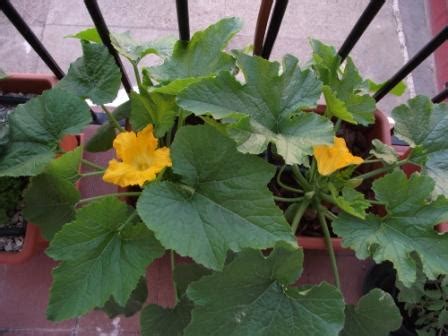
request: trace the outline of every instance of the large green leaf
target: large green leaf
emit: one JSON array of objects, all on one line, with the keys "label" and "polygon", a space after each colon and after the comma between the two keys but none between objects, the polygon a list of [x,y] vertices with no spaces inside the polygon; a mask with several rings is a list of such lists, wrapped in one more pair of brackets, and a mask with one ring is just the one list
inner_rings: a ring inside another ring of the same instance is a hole
[{"label": "large green leaf", "polygon": [[191,324],[185,330],[185,336],[195,335],[270,336],[299,336],[320,335],[325,336],[338,335],[343,326],[344,316],[344,304],[342,296],[338,290],[326,283],[316,286],[309,286],[301,288],[290,287],[297,279],[302,270],[303,253],[300,249],[282,245],[276,247],[267,258],[259,251],[245,250],[221,271],[205,277],[189,286],[187,293],[195,305],[192,314]]},{"label": "large green leaf", "polygon": [[151,232],[137,219],[128,220],[132,215],[133,209],[115,198],[106,198],[78,210],[74,221],[64,226],[61,231],[56,234],[46,253],[53,258],[62,262],[53,272],[53,284],[47,312],[48,319],[56,321],[73,318],[86,313],[95,307],[102,307],[112,296],[119,305],[125,305],[132,292],[136,287],[140,277],[144,275],[146,267],[156,258],[160,257],[165,252]]},{"label": "large green leaf", "polygon": [[211,272],[196,264],[187,264],[185,265],[176,265],[173,276],[177,291],[178,301],[174,308],[164,308],[160,306],[152,304],[147,306],[142,312],[140,320],[141,324],[142,336],[153,336],[158,335],[163,336],[167,335],[174,336],[182,336],[185,328],[189,323],[191,319],[191,311],[194,305],[186,296],[187,287],[193,282],[198,280]]},{"label": "large green leaf", "polygon": [[149,124],[153,124],[155,129],[155,135],[160,138],[173,127],[175,119],[178,113],[178,108],[173,97],[172,96],[155,93],[137,93],[133,92],[131,95],[131,112],[129,120],[134,130],[141,130]]},{"label": "large green leaf", "polygon": [[184,335],[183,331],[190,321],[191,317],[191,311],[193,307],[192,303],[185,297],[174,307],[171,309],[152,304],[147,306],[142,312],[140,317],[141,329],[142,336],[182,336]]},{"label": "large green leaf", "polygon": [[28,186],[24,194],[24,215],[27,220],[40,227],[42,234],[47,240],[51,240],[64,224],[73,220],[75,216],[75,204],[80,200],[80,194],[74,184],[79,177],[79,165],[82,153],[81,147],[73,151],[68,152],[48,165],[42,174],[32,177]]},{"label": "large green leaf", "polygon": [[152,77],[163,83],[186,78],[207,76],[215,74],[225,70],[231,70],[234,65],[234,61],[232,57],[224,52],[223,50],[229,41],[241,28],[241,21],[236,18],[225,18],[213,25],[202,31],[195,33],[189,42],[179,41],[175,44],[173,54],[160,66],[149,68],[149,71]]},{"label": "large green leaf", "polygon": [[345,325],[343,331],[341,332],[341,336],[388,336],[390,332],[398,329],[401,325],[401,317],[400,312],[393,299],[389,294],[379,289],[374,289],[367,294],[361,297],[357,305],[347,305],[345,311]]},{"label": "large green leaf", "polygon": [[358,258],[363,259],[371,257],[378,263],[387,260],[393,262],[399,278],[406,286],[410,286],[416,279],[417,265],[418,259],[422,263],[424,273],[433,280],[438,274],[448,274],[448,235],[443,235],[436,232],[435,226],[444,221],[448,220],[448,200],[441,197],[434,201],[428,201],[434,188],[434,183],[429,177],[417,174],[413,174],[409,180],[402,171],[398,170],[374,182],[373,187],[377,200],[386,205],[388,214],[384,217],[369,214],[364,221],[347,214],[342,214],[333,223],[334,232],[343,238],[343,245],[354,249]]},{"label": "large green leaf", "polygon": [[343,71],[339,71],[340,62],[340,58],[335,49],[314,39],[311,44],[313,49],[313,67],[321,81],[325,84],[324,95],[327,107],[327,112],[328,117],[335,116],[347,122],[354,124],[368,125],[374,123],[375,100],[369,95],[364,93],[365,82],[361,77],[356,67],[350,57],[348,57]]},{"label": "large green leaf", "polygon": [[111,33],[111,41],[116,50],[122,55],[128,59],[131,63],[138,64],[142,58],[149,54],[155,54],[165,58],[169,57],[172,54],[175,42],[176,42],[175,38],[171,37],[167,37],[152,41],[148,42],[140,43],[134,40],[128,31],[123,33]]},{"label": "large green leaf", "polygon": [[79,133],[91,120],[87,104],[81,99],[68,92],[56,88],[46,92],[24,104],[17,107],[9,116],[10,134],[10,141],[4,153],[0,158],[0,176],[31,176],[39,174],[52,159],[58,148],[58,143],[64,135]]},{"label": "large green leaf", "polygon": [[147,281],[146,277],[141,277],[136,288],[132,292],[128,300],[125,305],[121,305],[116,302],[113,297],[108,300],[104,306],[100,309],[104,311],[108,316],[108,317],[112,319],[119,315],[124,315],[125,317],[129,317],[135,314],[141,310],[148,296]]},{"label": "large green leaf", "polygon": [[[97,129],[96,133],[89,139],[85,146],[85,149],[90,152],[99,152],[106,151],[112,148],[113,142],[116,136],[116,130],[114,125],[109,121],[107,121]],[[112,113],[115,118],[119,121],[123,119],[128,118],[131,112],[131,101],[129,100],[124,103],[118,106]]]},{"label": "large green leaf", "polygon": [[411,161],[424,167],[425,172],[435,180],[436,184],[435,193],[448,196],[448,139],[445,132],[448,128],[448,104],[433,104],[428,97],[418,96],[408,101],[408,105],[401,105],[392,111],[392,116],[396,122],[395,129],[395,134],[401,139],[407,142],[413,149],[412,153],[410,157]]},{"label": "large green leaf", "polygon": [[300,109],[314,106],[321,93],[321,85],[310,70],[301,71],[297,66],[298,60],[292,56],[288,55],[283,59],[283,72],[279,75],[279,64],[275,62],[270,62],[261,58],[238,53],[238,64],[247,81],[244,86],[229,73],[223,73],[213,79],[206,79],[189,87],[178,95],[178,103],[181,107],[198,115],[209,114],[218,119],[233,117],[238,119],[244,118],[233,125],[231,134],[239,145],[239,151],[256,154],[260,153],[266,149],[269,143],[275,143],[278,152],[288,164],[299,163],[306,163],[306,156],[312,154],[313,145],[333,143],[333,125],[329,120],[314,113],[300,112]]},{"label": "large green leaf", "polygon": [[107,48],[101,44],[90,43],[82,41],[83,56],[79,58],[71,64],[67,75],[59,82],[58,87],[74,93],[80,97],[90,99],[96,104],[104,104],[113,100],[117,95],[121,82],[121,73],[113,57],[109,52]]},{"label": "large green leaf", "polygon": [[152,183],[145,188],[137,203],[137,210],[142,219],[166,248],[176,250],[180,255],[192,257],[195,261],[211,269],[222,269],[228,249],[238,251],[245,247],[260,248],[272,247],[277,241],[284,240],[296,244],[289,227],[280,210],[276,206],[267,185],[274,174],[275,169],[260,158],[241,154],[237,151],[233,142],[209,126],[187,126],[180,129],[171,147],[174,173],[181,176],[181,184],[167,181]]}]

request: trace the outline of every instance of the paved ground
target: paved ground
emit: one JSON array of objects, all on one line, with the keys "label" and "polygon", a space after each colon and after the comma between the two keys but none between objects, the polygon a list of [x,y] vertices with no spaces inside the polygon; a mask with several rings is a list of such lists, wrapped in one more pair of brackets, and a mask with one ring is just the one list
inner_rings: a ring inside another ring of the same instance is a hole
[{"label": "paved ground", "polygon": [[[387,2],[353,51],[352,56],[361,69],[363,74],[378,81],[383,81],[388,78],[430,38],[424,0],[387,0]],[[369,0],[291,0],[271,58],[279,59],[285,52],[297,55],[302,62],[306,62],[310,56],[309,37],[316,38],[339,47],[365,7]],[[50,51],[64,70],[68,69],[68,65],[80,55],[79,41],[63,37],[93,25],[82,0],[10,0],[19,9],[36,34]],[[106,20],[112,31],[123,31],[130,30],[136,38],[143,41],[166,35],[177,35],[177,25],[174,0],[98,0]],[[246,25],[231,43],[230,47],[242,47],[252,43],[259,1],[223,0],[190,0],[190,19],[192,31],[203,28],[224,16],[240,16]],[[0,12],[0,66],[7,71],[26,72],[48,72],[49,70],[24,41],[4,15]],[[432,60],[428,60],[418,68],[408,82],[410,90],[404,98],[387,97],[380,103],[380,108],[387,112],[393,107],[415,93],[434,95],[435,89]],[[145,64],[150,64],[155,60],[147,59]]]}]

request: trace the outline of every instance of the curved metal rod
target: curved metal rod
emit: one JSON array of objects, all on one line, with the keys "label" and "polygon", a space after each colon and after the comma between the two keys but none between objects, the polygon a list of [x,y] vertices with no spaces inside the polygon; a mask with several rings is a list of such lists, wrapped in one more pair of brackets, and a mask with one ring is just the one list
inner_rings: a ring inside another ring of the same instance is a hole
[{"label": "curved metal rod", "polygon": [[377,102],[379,101],[386,95],[402,80],[410,73],[419,65],[431,54],[439,47],[448,39],[448,26],[443,29],[429,42],[410,60],[394,75],[374,94],[374,97]]},{"label": "curved metal rod", "polygon": [[180,40],[185,41],[189,41],[190,39],[189,15],[188,4],[188,0],[176,0],[176,6],[178,25],[179,32],[179,36]]},{"label": "curved metal rod", "polygon": [[6,16],[19,32],[23,37],[31,46],[38,55],[50,69],[58,79],[62,79],[65,75],[65,74],[48,51],[34,33],[14,7],[12,5],[9,0],[0,0],[0,8]]},{"label": "curved metal rod", "polygon": [[341,58],[341,64],[349,54],[367,28],[385,3],[386,0],[371,0],[370,2],[356,23],[339,50],[338,53]]},{"label": "curved metal rod", "polygon": [[276,0],[276,1],[270,21],[269,26],[262,50],[261,56],[266,59],[269,59],[271,52],[278,34],[288,3],[288,0]]},{"label": "curved metal rod", "polygon": [[103,43],[108,49],[110,53],[114,58],[117,65],[120,69],[122,76],[121,80],[124,87],[127,93],[130,93],[132,90],[132,86],[119,56],[117,52],[113,46],[110,39],[110,33],[108,28],[103,17],[100,9],[96,0],[84,0],[85,5],[88,10],[94,24],[101,38]]},{"label": "curved metal rod", "polygon": [[253,54],[259,56],[261,55],[265,36],[266,29],[273,4],[273,0],[262,0],[260,7],[258,16],[255,30],[254,43],[254,49]]}]

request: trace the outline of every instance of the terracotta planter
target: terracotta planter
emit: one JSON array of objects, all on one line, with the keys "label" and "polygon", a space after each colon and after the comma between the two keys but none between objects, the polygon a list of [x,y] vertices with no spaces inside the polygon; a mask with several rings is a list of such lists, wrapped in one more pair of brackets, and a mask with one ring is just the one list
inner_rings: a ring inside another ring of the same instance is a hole
[{"label": "terracotta planter", "polygon": [[[0,81],[0,90],[5,93],[12,92],[17,92],[41,94],[44,91],[52,88],[52,86],[58,81],[55,77],[50,75],[28,74],[9,74],[7,78]],[[41,236],[39,228],[31,223],[27,223],[23,245],[21,250],[17,252],[0,252],[0,264],[17,264],[25,262],[44,247],[46,243]],[[80,136],[66,136],[61,142],[61,147],[66,151],[74,149],[80,144],[82,137]]]},{"label": "terracotta planter", "polygon": [[[340,273],[342,289],[346,302],[351,303],[356,303],[358,298],[362,296],[362,288],[364,276],[370,266],[371,261],[362,261],[357,259],[352,250],[342,247],[342,238],[332,238],[332,244],[335,251],[338,265]],[[297,243],[304,249],[305,256],[304,261],[304,271],[299,283],[304,284],[319,283],[322,281],[333,283],[334,279],[327,252],[327,248],[323,237],[319,237],[297,236]],[[378,139],[386,144],[391,145],[391,140],[390,125],[383,113],[377,110],[375,113],[375,126],[368,130],[367,137],[369,140]],[[319,107],[317,113],[321,112],[324,107]]]}]

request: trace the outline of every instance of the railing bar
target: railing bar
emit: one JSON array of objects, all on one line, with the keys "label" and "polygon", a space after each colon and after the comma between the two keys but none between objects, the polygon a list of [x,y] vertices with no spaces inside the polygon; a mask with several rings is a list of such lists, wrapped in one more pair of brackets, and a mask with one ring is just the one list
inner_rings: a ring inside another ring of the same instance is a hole
[{"label": "railing bar", "polygon": [[371,0],[370,2],[356,23],[339,50],[338,53],[341,58],[342,63],[350,53],[353,48],[356,44],[367,28],[376,16],[384,4],[386,0]]},{"label": "railing bar", "polygon": [[176,0],[176,6],[178,25],[179,32],[179,36],[180,40],[185,41],[189,41],[190,39],[189,15],[188,4],[188,0]]},{"label": "railing bar", "polygon": [[442,102],[447,99],[448,99],[448,81],[445,85],[445,89],[432,98],[432,102],[437,104]]},{"label": "railing bar", "polygon": [[379,89],[374,95],[374,97],[377,102],[379,101],[402,80],[410,73],[420,64],[432,53],[445,42],[448,38],[448,26],[443,29],[429,42],[410,60],[393,76],[386,82],[384,86]]},{"label": "railing bar", "polygon": [[86,6],[97,30],[101,38],[103,43],[108,49],[110,53],[114,58],[116,63],[120,69],[122,76],[122,83],[127,93],[129,93],[132,91],[132,87],[126,72],[119,56],[117,52],[113,46],[110,39],[110,33],[97,2],[96,0],[84,0]]},{"label": "railing bar", "polygon": [[264,43],[261,55],[264,58],[269,59],[271,53],[281,25],[288,3],[288,0],[276,0],[272,15],[270,21],[266,37]]},{"label": "railing bar", "polygon": [[65,74],[47,50],[34,33],[21,16],[17,11],[12,5],[9,0],[0,0],[0,7],[4,13],[10,21],[15,27],[23,37],[31,46],[38,55],[50,69],[58,79],[62,79]]},{"label": "railing bar", "polygon": [[253,54],[259,56],[261,55],[267,26],[269,19],[273,3],[273,0],[262,0],[260,7],[256,25],[254,40],[254,49]]}]

